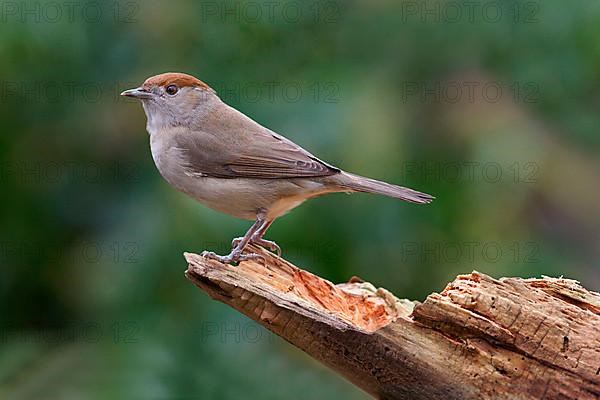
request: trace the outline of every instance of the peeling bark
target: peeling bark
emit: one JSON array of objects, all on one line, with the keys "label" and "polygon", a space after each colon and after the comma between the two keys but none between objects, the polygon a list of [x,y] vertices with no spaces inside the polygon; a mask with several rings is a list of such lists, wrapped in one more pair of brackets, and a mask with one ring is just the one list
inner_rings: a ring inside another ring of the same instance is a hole
[{"label": "peeling bark", "polygon": [[477,272],[459,276],[440,293],[433,293],[422,303],[399,299],[386,290],[355,279],[337,286],[259,248],[251,248],[267,257],[265,264],[249,261],[235,267],[187,253],[188,268],[185,276],[213,298],[228,304],[331,368],[374,397],[384,399],[600,399],[600,295],[585,289],[573,280],[552,278],[534,279],[504,278],[497,280]]}]

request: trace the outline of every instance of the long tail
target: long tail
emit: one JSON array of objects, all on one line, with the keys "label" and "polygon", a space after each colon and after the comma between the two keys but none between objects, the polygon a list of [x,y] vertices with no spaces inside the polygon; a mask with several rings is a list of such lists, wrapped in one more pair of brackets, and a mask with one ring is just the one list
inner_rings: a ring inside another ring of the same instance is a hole
[{"label": "long tail", "polygon": [[394,185],[368,178],[344,172],[335,176],[340,178],[336,179],[342,190],[348,189],[351,191],[379,194],[398,199],[414,203],[425,204],[432,202],[434,198],[433,196],[404,187]]}]

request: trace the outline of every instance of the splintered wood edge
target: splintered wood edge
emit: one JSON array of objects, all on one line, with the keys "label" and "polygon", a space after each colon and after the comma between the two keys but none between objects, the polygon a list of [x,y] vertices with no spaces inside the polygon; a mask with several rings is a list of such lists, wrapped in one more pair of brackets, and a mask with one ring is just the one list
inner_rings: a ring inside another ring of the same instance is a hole
[{"label": "splintered wood edge", "polygon": [[[266,257],[264,264],[259,260],[246,261],[237,266],[228,265],[191,253],[184,254],[189,266],[185,276],[213,298],[228,304],[254,319],[263,321],[269,318],[266,302],[325,323],[342,330],[352,329],[367,333],[375,331],[400,318],[408,318],[414,307],[414,302],[399,299],[383,288],[375,288],[372,284],[353,278],[349,282],[336,285],[311,273],[298,268],[288,262],[261,248],[251,247],[250,251]],[[247,304],[249,298],[259,296],[251,304]]]},{"label": "splintered wood edge", "polygon": [[[590,384],[589,392],[599,394],[600,386],[600,321],[599,294],[585,289],[575,280],[544,277],[540,279],[504,278],[497,280],[475,271],[468,275],[460,275],[440,293],[433,293],[421,304],[416,305],[412,315],[414,320],[465,344],[467,348],[487,354],[495,354],[489,348],[489,344],[506,349],[563,373],[563,381],[576,377]],[[514,365],[502,371],[510,376]],[[517,369],[515,376],[522,372]]]},{"label": "splintered wood edge", "polygon": [[600,294],[596,292],[590,291],[582,287],[578,281],[562,278],[555,278],[544,276],[540,279],[529,279],[525,281],[532,286],[572,304],[588,310],[600,316]]}]

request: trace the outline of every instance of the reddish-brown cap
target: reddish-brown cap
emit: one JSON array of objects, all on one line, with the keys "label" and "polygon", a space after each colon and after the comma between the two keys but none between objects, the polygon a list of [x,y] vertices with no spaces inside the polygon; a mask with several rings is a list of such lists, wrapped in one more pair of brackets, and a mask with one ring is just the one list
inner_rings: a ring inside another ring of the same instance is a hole
[{"label": "reddish-brown cap", "polygon": [[195,87],[200,88],[206,90],[211,90],[211,88],[205,83],[198,79],[193,76],[187,74],[181,73],[171,73],[165,73],[150,77],[143,83],[142,88],[148,89],[155,86],[160,86],[165,87],[174,84],[180,88],[185,87]]}]

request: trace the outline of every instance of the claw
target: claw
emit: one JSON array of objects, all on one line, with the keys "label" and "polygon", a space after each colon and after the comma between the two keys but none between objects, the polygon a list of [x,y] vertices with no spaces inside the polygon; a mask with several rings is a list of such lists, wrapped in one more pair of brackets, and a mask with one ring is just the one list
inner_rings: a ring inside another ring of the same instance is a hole
[{"label": "claw", "polygon": [[230,264],[237,261],[237,260],[233,259],[236,257],[231,254],[224,256],[217,255],[216,253],[209,251],[203,251],[201,254],[202,257],[218,261],[224,264]]},{"label": "claw", "polygon": [[232,248],[233,248],[237,247],[240,242],[241,242],[243,238],[241,237],[237,237],[233,239],[231,243]]},{"label": "claw", "polygon": [[252,242],[254,243],[269,250],[274,253],[279,257],[281,257],[282,252],[280,246],[275,243],[274,241],[270,241],[265,239],[260,239]]},{"label": "claw", "polygon": [[212,258],[217,255],[213,252],[205,250],[206,251],[202,251],[200,255],[205,258]]}]

